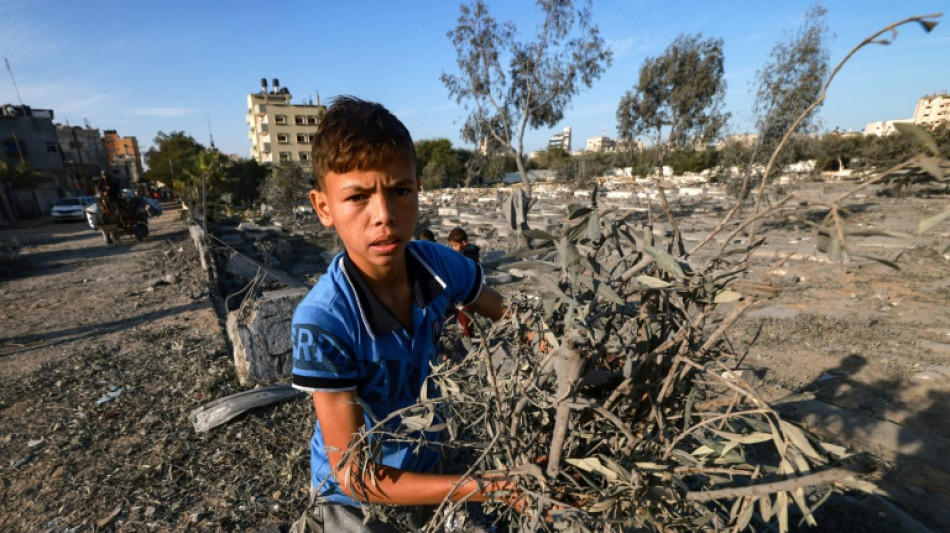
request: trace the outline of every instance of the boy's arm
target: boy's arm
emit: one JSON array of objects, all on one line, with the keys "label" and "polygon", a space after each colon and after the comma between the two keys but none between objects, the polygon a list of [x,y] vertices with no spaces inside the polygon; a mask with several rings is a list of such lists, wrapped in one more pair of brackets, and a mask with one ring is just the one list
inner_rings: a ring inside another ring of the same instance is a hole
[{"label": "boy's arm", "polygon": [[494,321],[500,319],[504,314],[506,310],[504,305],[503,296],[492,288],[486,286],[482,290],[478,297],[469,307],[478,313]]},{"label": "boy's arm", "polygon": [[481,492],[476,481],[468,479],[460,483],[462,476],[454,475],[420,473],[397,469],[373,463],[361,470],[360,460],[351,454],[346,463],[341,465],[344,454],[351,444],[353,435],[358,433],[364,422],[362,407],[356,402],[356,391],[337,392],[313,392],[313,398],[316,415],[320,423],[330,465],[341,488],[347,495],[359,501],[397,505],[437,505],[447,498],[451,500],[486,501],[488,492],[508,489],[510,483],[502,481],[484,484]]}]

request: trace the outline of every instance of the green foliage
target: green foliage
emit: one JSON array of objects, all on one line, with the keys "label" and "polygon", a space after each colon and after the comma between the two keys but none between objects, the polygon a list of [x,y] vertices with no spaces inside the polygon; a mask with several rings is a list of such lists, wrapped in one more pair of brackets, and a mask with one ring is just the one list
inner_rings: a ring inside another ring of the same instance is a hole
[{"label": "green foliage", "polygon": [[[728,118],[728,114],[721,111],[725,91],[723,41],[715,38],[703,39],[701,34],[679,36],[660,56],[646,59],[641,67],[637,84],[621,98],[617,112],[618,132],[622,140],[629,141],[643,135],[650,135],[659,147],[673,146],[682,147],[697,141],[708,141],[717,137]],[[659,155],[662,163],[662,150]]]},{"label": "green foliage", "polygon": [[616,167],[616,154],[608,153],[586,153],[581,155],[569,157],[555,167],[557,181],[572,184],[577,187],[584,188],[589,187],[597,177],[603,176],[607,170]]},{"label": "green foliage", "polygon": [[665,164],[671,167],[674,174],[679,175],[686,173],[699,173],[707,169],[714,167],[718,164],[719,158],[718,152],[714,150],[705,150],[699,151],[686,149],[684,150],[676,150],[670,153],[665,159]]},{"label": "green foliage", "polygon": [[145,175],[146,180],[153,182],[159,181],[169,185],[180,194],[184,194],[186,190],[188,172],[194,173],[196,169],[196,162],[199,155],[206,149],[193,138],[182,131],[173,131],[167,134],[160,130],[153,141],[154,146],[145,153],[145,160],[149,168]]},{"label": "green foliage", "polygon": [[421,178],[426,189],[432,188],[453,187],[464,182],[466,175],[465,163],[470,156],[470,152],[463,150],[457,150],[452,147],[451,141],[444,138],[430,140],[422,140],[415,143],[417,159],[417,176]]},{"label": "green foliage", "polygon": [[843,136],[837,133],[831,133],[822,137],[817,143],[817,149],[816,168],[825,171],[840,171],[849,168],[852,160],[858,152],[859,147],[862,145],[862,138],[857,136]]},{"label": "green foliage", "polygon": [[549,147],[540,153],[531,160],[536,164],[537,168],[544,169],[555,169],[568,161],[571,157],[569,153],[562,148],[558,147]]},{"label": "green foliage", "polygon": [[485,138],[516,153],[515,163],[521,172],[525,192],[530,196],[531,187],[525,169],[523,140],[526,130],[553,126],[561,120],[570,101],[583,87],[590,87],[610,64],[612,56],[596,25],[591,24],[590,0],[582,1],[580,9],[575,9],[573,0],[544,0],[538,2],[543,19],[533,40],[523,42],[516,39],[516,27],[512,22],[500,23],[489,14],[487,4],[482,0],[474,0],[469,4],[461,5],[456,27],[447,33],[457,54],[458,75],[443,73],[441,79],[453,99],[465,107],[468,117],[462,129],[462,136],[467,141],[478,145]]},{"label": "green foliage", "polygon": [[39,171],[28,165],[19,165],[13,169],[6,161],[0,160],[0,183],[8,183],[17,188],[27,188],[35,186],[38,182],[46,182],[51,181],[51,178],[45,176]]},{"label": "green foliage", "polygon": [[[759,153],[762,158],[768,158],[778,143],[810,105],[817,100],[828,74],[828,29],[826,23],[826,9],[818,4],[805,13],[805,20],[795,33],[777,42],[771,51],[767,62],[756,74],[756,96],[753,110],[757,120],[760,142],[763,148]],[[813,130],[820,103],[794,128],[794,132],[805,133]],[[774,166],[777,170],[795,158],[786,155]]]},{"label": "green foliage", "polygon": [[307,177],[300,165],[292,161],[281,163],[273,167],[263,186],[262,195],[267,204],[275,208],[279,213],[292,214],[295,206],[308,201],[308,195],[313,186],[313,177]]},{"label": "green foliage", "polygon": [[260,190],[270,172],[268,167],[259,163],[254,159],[250,158],[234,162],[225,168],[225,173],[222,191],[231,195],[232,202],[237,205],[246,205],[257,201],[260,197]]}]

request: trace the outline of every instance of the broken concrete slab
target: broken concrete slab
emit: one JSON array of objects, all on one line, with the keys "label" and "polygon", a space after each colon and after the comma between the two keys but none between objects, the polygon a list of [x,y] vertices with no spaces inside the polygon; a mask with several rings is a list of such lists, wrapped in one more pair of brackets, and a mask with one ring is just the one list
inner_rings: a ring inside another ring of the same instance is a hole
[{"label": "broken concrete slab", "polygon": [[292,369],[291,320],[295,308],[308,292],[307,288],[291,288],[276,291],[264,292],[260,298],[251,301],[242,309],[230,313],[227,318],[227,331],[233,346],[235,369],[240,383],[245,386],[253,384],[270,382],[276,379],[289,377]]}]

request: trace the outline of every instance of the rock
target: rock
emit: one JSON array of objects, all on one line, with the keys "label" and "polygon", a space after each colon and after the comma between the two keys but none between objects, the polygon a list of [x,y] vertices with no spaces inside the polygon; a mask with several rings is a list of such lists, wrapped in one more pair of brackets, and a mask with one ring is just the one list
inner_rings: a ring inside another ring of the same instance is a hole
[{"label": "rock", "polygon": [[166,282],[164,283],[172,284],[176,283],[180,280],[179,279],[177,275],[173,273],[165,273],[162,279]]},{"label": "rock", "polygon": [[227,318],[227,331],[234,349],[235,370],[240,383],[245,386],[252,385],[258,382],[270,382],[277,378],[288,378],[292,369],[291,320],[295,308],[307,293],[309,289],[301,288],[294,288],[275,291],[266,292],[258,299],[252,300],[244,310],[230,313]]}]

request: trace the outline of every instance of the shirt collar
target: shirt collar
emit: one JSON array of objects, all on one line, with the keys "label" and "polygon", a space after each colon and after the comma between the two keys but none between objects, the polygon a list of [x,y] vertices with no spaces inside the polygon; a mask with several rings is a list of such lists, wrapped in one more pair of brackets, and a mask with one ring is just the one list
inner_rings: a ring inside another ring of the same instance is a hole
[{"label": "shirt collar", "polygon": [[[344,253],[342,259],[343,272],[355,294],[360,315],[373,340],[404,327],[390,309],[380,301],[361,277],[348,255]],[[445,284],[442,280],[420,256],[409,245],[405,253],[407,272],[412,287],[415,304],[424,309],[429,304],[445,290]]]}]

